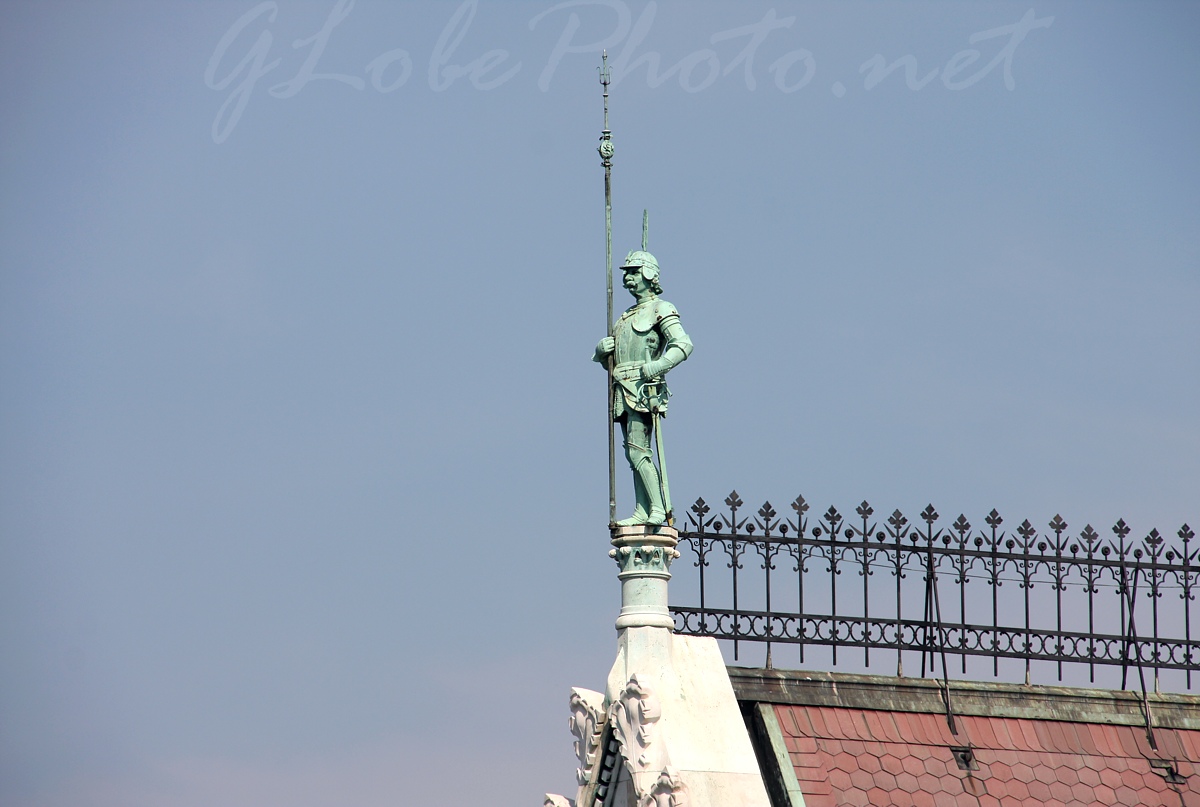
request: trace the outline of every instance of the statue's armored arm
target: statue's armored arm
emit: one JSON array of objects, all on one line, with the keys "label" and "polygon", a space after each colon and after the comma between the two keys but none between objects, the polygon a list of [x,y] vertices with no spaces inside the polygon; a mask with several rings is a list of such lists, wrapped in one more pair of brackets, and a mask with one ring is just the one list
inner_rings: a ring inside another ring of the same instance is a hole
[{"label": "statue's armored arm", "polygon": [[658,326],[664,340],[665,346],[660,357],[643,365],[641,369],[642,378],[660,377],[688,358],[693,350],[693,344],[681,325],[678,312],[672,311],[662,318]]}]

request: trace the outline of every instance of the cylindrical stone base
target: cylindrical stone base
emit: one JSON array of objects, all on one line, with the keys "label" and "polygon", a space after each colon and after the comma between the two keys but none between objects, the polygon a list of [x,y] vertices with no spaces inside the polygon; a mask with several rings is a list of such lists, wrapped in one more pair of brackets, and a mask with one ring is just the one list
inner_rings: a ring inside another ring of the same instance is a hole
[{"label": "cylindrical stone base", "polygon": [[618,576],[622,584],[622,607],[615,626],[619,630],[631,627],[646,627],[673,628],[673,622],[668,609],[669,564],[680,554],[676,549],[678,534],[676,530],[667,526],[638,525],[627,527],[617,527],[613,529],[611,542],[615,548],[608,553],[616,560],[621,570]]}]

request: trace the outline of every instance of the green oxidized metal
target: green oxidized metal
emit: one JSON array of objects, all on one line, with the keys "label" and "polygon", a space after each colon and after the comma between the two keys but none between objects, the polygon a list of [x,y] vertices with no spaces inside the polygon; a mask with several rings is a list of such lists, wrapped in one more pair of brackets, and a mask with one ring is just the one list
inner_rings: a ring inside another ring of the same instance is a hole
[{"label": "green oxidized metal", "polygon": [[601,340],[595,349],[594,360],[606,366],[613,360],[611,400],[613,419],[621,424],[627,460],[633,473],[636,506],[632,516],[619,522],[618,526],[664,524],[668,515],[669,491],[653,460],[651,441],[661,417],[665,416],[670,394],[665,382],[666,374],[691,355],[693,344],[681,325],[678,309],[658,296],[662,291],[658,262],[648,251],[638,250],[629,253],[622,267],[623,284],[636,301],[616,322],[612,335]]}]

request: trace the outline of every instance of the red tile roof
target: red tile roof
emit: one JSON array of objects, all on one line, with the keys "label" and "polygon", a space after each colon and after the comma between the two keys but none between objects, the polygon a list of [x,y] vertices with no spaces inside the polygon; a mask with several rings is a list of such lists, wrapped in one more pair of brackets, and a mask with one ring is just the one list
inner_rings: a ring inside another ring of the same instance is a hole
[{"label": "red tile roof", "polygon": [[[773,706],[807,807],[833,807],[837,805],[893,805],[897,807],[925,807],[1046,805],[1050,807],[1109,805],[1160,805],[1200,807],[1200,729],[1155,728],[1156,749],[1149,745],[1144,727],[1039,719],[969,715],[956,717],[957,734],[952,733],[944,716],[936,714],[778,703]],[[963,770],[954,757],[954,748],[970,748],[977,770]]]}]

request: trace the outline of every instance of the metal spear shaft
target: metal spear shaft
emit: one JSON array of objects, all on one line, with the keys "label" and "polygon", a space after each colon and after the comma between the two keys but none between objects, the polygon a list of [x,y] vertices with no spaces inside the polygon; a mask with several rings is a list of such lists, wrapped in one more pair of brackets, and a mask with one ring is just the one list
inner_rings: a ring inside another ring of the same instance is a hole
[{"label": "metal spear shaft", "polygon": [[[607,65],[607,53],[603,50],[600,70],[600,82],[603,88],[604,127],[600,139],[599,151],[604,169],[606,270],[606,297],[607,301],[606,332],[609,337],[614,336],[613,317],[612,238],[612,211],[611,180],[612,158],[614,152],[608,118],[608,89],[610,82],[610,71]],[[614,355],[610,353],[607,362],[608,379],[606,409],[608,436],[609,504],[609,524],[615,524],[616,517],[615,429],[612,414],[614,387]]]}]

